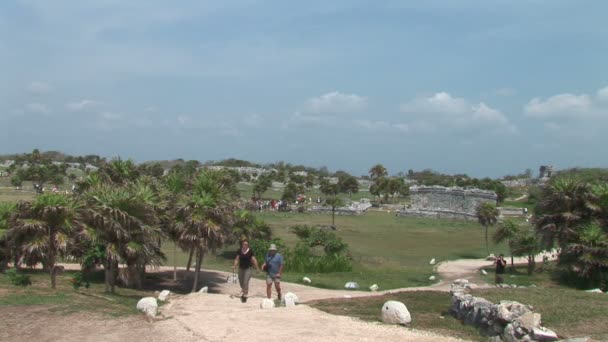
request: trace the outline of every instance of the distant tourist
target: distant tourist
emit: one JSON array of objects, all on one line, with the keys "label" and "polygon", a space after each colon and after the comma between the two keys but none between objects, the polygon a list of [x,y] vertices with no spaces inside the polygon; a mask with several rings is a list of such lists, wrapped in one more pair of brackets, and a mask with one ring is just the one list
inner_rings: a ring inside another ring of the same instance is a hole
[{"label": "distant tourist", "polygon": [[263,270],[267,272],[266,282],[267,286],[267,298],[270,299],[272,294],[272,285],[274,282],[277,293],[277,296],[280,301],[281,297],[281,293],[280,280],[284,266],[284,260],[281,254],[277,253],[277,248],[275,244],[271,244],[268,251],[267,255],[265,257],[265,261],[262,267]]},{"label": "distant tourist", "polygon": [[496,284],[500,284],[504,282],[504,278],[505,268],[507,263],[505,259],[504,258],[504,254],[500,254],[495,263],[496,267],[495,272],[495,282]]}]

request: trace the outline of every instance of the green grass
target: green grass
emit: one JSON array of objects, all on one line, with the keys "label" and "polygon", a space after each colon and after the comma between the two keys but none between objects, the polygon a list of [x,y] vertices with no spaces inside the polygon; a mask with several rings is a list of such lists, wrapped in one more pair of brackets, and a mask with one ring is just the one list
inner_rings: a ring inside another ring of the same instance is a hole
[{"label": "green grass", "polygon": [[87,312],[105,314],[111,316],[123,316],[137,313],[136,306],[137,302],[143,297],[151,295],[150,292],[119,288],[118,287],[115,294],[106,293],[103,281],[92,282],[89,289],[81,288],[78,292],[74,290],[70,280],[74,272],[67,272],[57,277],[57,289],[50,288],[50,278],[48,274],[35,270],[25,270],[21,272],[31,276],[32,286],[20,287],[12,285],[6,275],[0,273],[0,306],[12,306],[17,307],[21,306],[40,305],[47,307],[49,311],[67,314],[77,312]]},{"label": "green grass", "polygon": [[403,302],[412,316],[412,321],[408,327],[437,333],[469,340],[479,340],[480,336],[476,329],[462,324],[447,313],[450,303],[450,294],[443,292],[418,291],[414,292],[404,292],[388,295],[348,299],[336,299],[316,301],[307,303],[318,309],[332,314],[355,317],[372,322],[381,322],[381,308],[386,301],[393,300]]},{"label": "green grass", "polygon": [[527,201],[513,201],[505,200],[502,205],[504,207],[509,207],[524,208],[528,208],[531,212],[531,210],[534,206],[534,204]]},{"label": "green grass", "polygon": [[[383,289],[430,285],[429,277],[436,274],[429,262],[434,257],[437,262],[462,258],[481,258],[486,255],[483,229],[475,221],[444,220],[398,217],[389,213],[377,211],[370,211],[360,216],[336,216],[336,234],[349,244],[353,260],[353,271],[324,274],[287,272],[282,276],[285,281],[300,283],[303,276],[312,278],[314,286],[326,288],[342,288],[347,281],[357,281],[363,290],[376,283]],[[298,238],[287,229],[295,224],[324,225],[331,225],[331,215],[300,213],[274,213],[264,212],[257,215],[271,225],[274,236],[281,238],[289,248],[295,246]],[[226,246],[223,250],[207,254],[203,262],[203,269],[230,271],[236,246]],[[166,265],[172,266],[174,258],[172,244],[164,243],[163,250],[167,256]],[[178,250],[176,259],[179,266],[185,266],[189,255]],[[491,254],[505,253],[508,249],[503,245],[490,245]]]},{"label": "green grass", "polygon": [[589,336],[599,341],[608,341],[608,294],[587,293],[583,291],[559,287],[551,287],[549,288],[507,289],[475,290],[473,295],[485,298],[495,303],[501,300],[513,300],[533,306],[535,311],[542,315],[543,324],[564,337],[572,337]]}]

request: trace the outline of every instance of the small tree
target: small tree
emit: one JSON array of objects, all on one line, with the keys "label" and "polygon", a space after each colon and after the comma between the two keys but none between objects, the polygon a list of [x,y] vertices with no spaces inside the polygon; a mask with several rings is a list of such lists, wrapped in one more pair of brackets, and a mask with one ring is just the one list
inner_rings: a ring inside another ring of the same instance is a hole
[{"label": "small tree", "polygon": [[518,225],[514,221],[510,220],[506,220],[503,224],[498,227],[493,236],[493,240],[495,244],[499,244],[505,241],[507,241],[509,248],[511,252],[511,268],[515,267],[514,266],[513,249],[513,243],[515,238],[519,233],[520,230]]},{"label": "small tree", "polygon": [[540,243],[534,231],[530,230],[522,230],[514,237],[512,253],[517,256],[521,256],[526,257],[528,265],[527,270],[528,275],[532,274],[535,268],[535,255],[539,253],[541,249],[540,247]]}]

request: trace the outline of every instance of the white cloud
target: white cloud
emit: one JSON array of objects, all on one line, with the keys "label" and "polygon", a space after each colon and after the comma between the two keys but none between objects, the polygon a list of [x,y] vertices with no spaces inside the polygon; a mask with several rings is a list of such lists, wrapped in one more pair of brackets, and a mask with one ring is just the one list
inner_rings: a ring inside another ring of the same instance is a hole
[{"label": "white cloud", "polygon": [[538,98],[533,98],[524,108],[525,114],[530,117],[541,118],[567,117],[578,116],[582,114],[588,113],[592,106],[592,100],[587,94],[579,95],[575,95],[567,93],[565,94],[555,95],[545,100]]},{"label": "white cloud", "polygon": [[565,93],[552,96],[546,99],[534,98],[525,105],[524,110],[524,114],[529,117],[544,120],[566,120],[570,119],[585,120],[601,118],[608,118],[608,86],[597,90],[595,96],[587,94],[576,95],[569,93]]},{"label": "white cloud", "polygon": [[30,93],[36,95],[41,95],[49,93],[52,89],[50,85],[44,82],[38,81],[34,81],[27,85],[26,90]]},{"label": "white cloud", "polygon": [[407,114],[407,118],[412,120],[411,122],[401,123],[407,126],[409,130],[424,131],[429,131],[437,129],[441,126],[450,129],[464,129],[477,127],[504,129],[511,133],[516,131],[515,126],[511,124],[506,116],[500,111],[489,106],[482,102],[473,104],[463,98],[454,97],[446,92],[440,92],[428,97],[419,97],[412,100],[401,104],[400,108],[403,113]]},{"label": "white cloud", "polygon": [[306,109],[315,113],[348,113],[360,111],[367,106],[367,98],[354,94],[345,94],[335,91],[333,92],[327,93],[318,97],[312,98],[307,101]]},{"label": "white cloud", "polygon": [[75,112],[88,111],[99,107],[103,105],[103,103],[98,101],[84,99],[80,101],[75,101],[69,102],[66,104],[66,108],[71,111]]},{"label": "white cloud", "polygon": [[52,111],[48,106],[43,104],[37,103],[29,103],[25,105],[25,110],[28,112],[38,114],[43,114],[45,115],[51,113]]}]

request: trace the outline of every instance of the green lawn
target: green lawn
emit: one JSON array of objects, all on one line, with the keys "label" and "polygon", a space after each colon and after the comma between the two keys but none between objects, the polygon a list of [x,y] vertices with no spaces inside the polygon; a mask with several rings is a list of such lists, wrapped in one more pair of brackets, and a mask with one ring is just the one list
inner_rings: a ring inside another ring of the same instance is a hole
[{"label": "green lawn", "polygon": [[329,313],[338,315],[356,317],[366,321],[381,322],[381,308],[386,301],[393,300],[401,302],[405,304],[412,316],[412,322],[407,326],[416,329],[430,331],[444,335],[469,340],[481,340],[480,335],[474,327],[464,325],[459,321],[449,315],[447,311],[451,302],[449,293],[426,291],[417,291],[415,292],[404,292],[388,295],[347,299],[335,299],[318,301],[306,303],[316,308]]},{"label": "green lawn", "polygon": [[[356,281],[364,289],[375,283],[383,289],[428,285],[433,283],[427,279],[435,273],[429,261],[434,258],[439,262],[446,260],[462,258],[481,258],[486,255],[483,230],[475,221],[443,220],[397,217],[389,212],[370,211],[360,216],[336,216],[337,234],[349,244],[353,260],[353,271],[327,274],[310,274],[287,272],[283,280],[300,283],[303,276],[312,277],[314,286],[329,288],[342,288],[347,281]],[[275,236],[279,237],[289,246],[294,246],[297,239],[287,228],[296,224],[331,224],[331,215],[289,213],[260,213],[259,216],[271,225]],[[235,246],[228,246],[224,250],[206,255],[202,268],[230,271]],[[168,258],[166,265],[173,265],[173,250],[171,244],[165,244],[163,248]],[[490,245],[491,253],[504,253],[507,249],[504,245],[496,246]],[[179,252],[177,256],[178,265],[185,266],[187,258],[185,253]]]},{"label": "green lawn", "polygon": [[[82,312],[88,312],[106,314],[112,316],[119,316],[137,313],[136,304],[142,297],[149,296],[150,292],[119,288],[118,287],[115,294],[104,293],[103,274],[97,275],[96,281],[92,282],[89,289],[82,288],[78,291],[74,290],[71,283],[72,272],[67,272],[57,277],[57,289],[50,288],[50,278],[48,274],[41,271],[24,270],[23,273],[31,275],[32,286],[22,287],[12,285],[6,275],[0,273],[0,306],[9,306],[44,305],[54,312],[65,313]],[[5,294],[3,290],[8,290]]]}]

